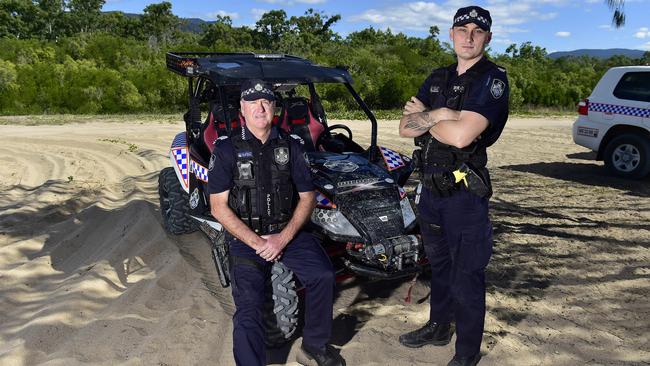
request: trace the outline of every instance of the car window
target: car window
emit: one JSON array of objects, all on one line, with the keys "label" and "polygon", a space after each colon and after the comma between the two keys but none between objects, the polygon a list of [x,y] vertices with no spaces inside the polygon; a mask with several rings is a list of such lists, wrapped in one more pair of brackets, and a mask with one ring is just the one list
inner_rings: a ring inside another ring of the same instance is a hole
[{"label": "car window", "polygon": [[650,72],[629,72],[624,74],[614,90],[613,94],[618,98],[623,99],[650,102]]}]

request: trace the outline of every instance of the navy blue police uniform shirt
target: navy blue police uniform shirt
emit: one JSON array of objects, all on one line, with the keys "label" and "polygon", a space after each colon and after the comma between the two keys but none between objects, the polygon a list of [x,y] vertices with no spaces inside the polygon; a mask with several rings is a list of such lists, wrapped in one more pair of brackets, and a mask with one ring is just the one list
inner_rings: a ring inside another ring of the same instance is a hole
[{"label": "navy blue police uniform shirt", "polygon": [[[233,178],[236,171],[236,161],[234,147],[230,138],[217,140],[211,159],[211,169],[209,166],[208,179],[208,185],[207,190],[209,194],[214,194],[223,192],[229,190],[233,187]],[[303,192],[312,191],[315,189],[310,169],[307,162],[301,141],[290,136],[285,136],[289,143],[291,171],[291,178],[295,187],[298,192]],[[254,139],[254,143],[261,143],[245,126],[243,128],[245,140]],[[272,127],[270,135],[267,144],[274,139],[279,138],[279,133],[277,127]]]},{"label": "navy blue police uniform shirt", "polygon": [[[489,124],[487,128],[481,135],[481,140],[485,142],[487,146],[493,144],[500,135],[508,118],[509,110],[508,100],[509,98],[509,86],[505,70],[497,67],[491,69],[483,75],[474,80],[470,86],[468,94],[465,97],[461,110],[470,111],[480,114],[486,118]],[[430,91],[433,75],[430,75],[424,82],[420,88],[416,96],[428,109],[434,109],[445,107],[444,105],[431,105],[430,96]],[[447,85],[452,85],[458,78],[456,70],[456,63],[448,67],[450,71]],[[483,62],[488,59],[483,58],[478,62]]]}]

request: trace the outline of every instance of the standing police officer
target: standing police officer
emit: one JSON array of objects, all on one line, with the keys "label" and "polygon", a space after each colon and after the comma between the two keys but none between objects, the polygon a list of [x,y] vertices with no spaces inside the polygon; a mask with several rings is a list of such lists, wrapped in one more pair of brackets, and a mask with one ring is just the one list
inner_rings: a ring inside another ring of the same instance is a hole
[{"label": "standing police officer", "polygon": [[400,125],[400,136],[415,137],[420,150],[416,150],[415,157],[419,157],[422,179],[418,191],[420,223],[425,247],[432,271],[429,321],[421,328],[400,336],[399,342],[408,347],[420,347],[426,344],[443,345],[449,343],[452,335],[451,322],[455,320],[456,336],[455,355],[448,365],[476,365],[479,360],[485,313],[485,270],[492,253],[492,228],[488,213],[488,201],[491,191],[489,176],[486,168],[487,158],[486,148],[492,145],[500,136],[508,116],[508,83],[505,71],[488,60],[483,53],[491,38],[491,17],[489,11],[477,6],[459,8],[454,17],[450,35],[457,58],[456,64],[434,70],[419,89],[417,96],[406,103]]},{"label": "standing police officer", "polygon": [[272,86],[260,80],[247,80],[242,84],[240,106],[245,122],[240,134],[227,138],[223,137],[217,140],[210,163],[208,184],[212,214],[222,224],[232,237],[230,243],[232,291],[236,309],[233,319],[233,351],[237,365],[251,366],[266,365],[263,320],[264,288],[270,267],[274,261],[280,260],[295,273],[306,288],[305,306],[306,310],[300,358],[307,361],[314,361],[319,365],[335,366],[344,364],[342,358],[327,343],[331,335],[334,276],[331,262],[314,236],[299,229],[309,219],[315,205],[314,186],[300,140],[287,135],[272,126],[275,98]]}]

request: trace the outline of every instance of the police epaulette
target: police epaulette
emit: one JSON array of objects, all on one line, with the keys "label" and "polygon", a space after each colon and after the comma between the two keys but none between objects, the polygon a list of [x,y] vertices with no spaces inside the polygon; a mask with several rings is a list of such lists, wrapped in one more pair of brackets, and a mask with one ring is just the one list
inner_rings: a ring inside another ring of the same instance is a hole
[{"label": "police epaulette", "polygon": [[222,135],[224,136],[219,136],[213,143],[213,145],[215,145],[220,141],[227,139],[228,139],[228,136],[226,135]]},{"label": "police epaulette", "polygon": [[295,134],[290,134],[289,136],[297,140],[302,144],[300,145],[304,145],[304,140],[299,136]]}]

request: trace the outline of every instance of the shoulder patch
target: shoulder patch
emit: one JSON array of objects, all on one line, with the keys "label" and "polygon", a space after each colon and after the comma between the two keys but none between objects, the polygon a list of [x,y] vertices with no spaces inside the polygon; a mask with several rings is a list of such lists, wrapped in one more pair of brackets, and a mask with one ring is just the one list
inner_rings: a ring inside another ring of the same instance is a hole
[{"label": "shoulder patch", "polygon": [[302,144],[300,145],[304,145],[304,140],[299,136],[295,134],[290,134],[289,136],[296,140],[297,140]]},{"label": "shoulder patch", "polygon": [[499,99],[503,94],[505,90],[505,83],[501,80],[497,78],[494,78],[490,87],[490,92],[494,99]]}]

